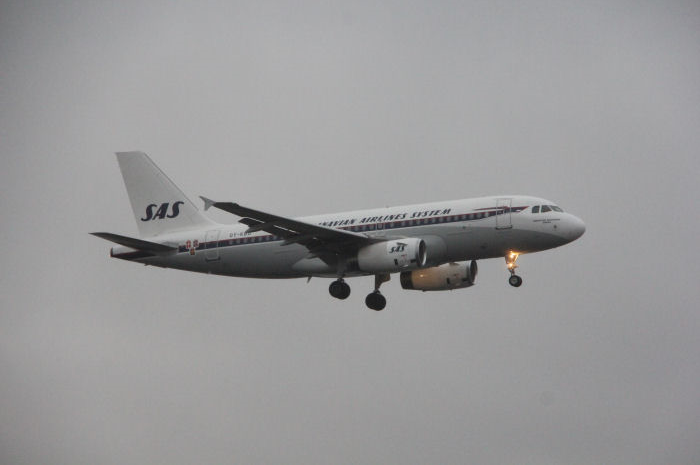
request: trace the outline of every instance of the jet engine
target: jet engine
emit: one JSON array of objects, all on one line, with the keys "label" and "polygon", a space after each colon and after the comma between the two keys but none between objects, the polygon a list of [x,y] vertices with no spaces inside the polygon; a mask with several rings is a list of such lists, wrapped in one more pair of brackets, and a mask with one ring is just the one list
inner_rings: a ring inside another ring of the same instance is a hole
[{"label": "jet engine", "polygon": [[400,281],[403,289],[409,289],[425,291],[431,291],[450,290],[469,287],[475,284],[475,280],[478,273],[477,261],[467,262],[449,263],[434,267],[424,269],[402,272],[400,276]]},{"label": "jet engine", "polygon": [[419,268],[425,265],[427,259],[426,244],[422,239],[414,238],[406,238],[408,239],[391,240],[377,243],[366,246],[360,249],[357,256],[357,265],[361,271],[373,273],[389,273],[402,270]]}]

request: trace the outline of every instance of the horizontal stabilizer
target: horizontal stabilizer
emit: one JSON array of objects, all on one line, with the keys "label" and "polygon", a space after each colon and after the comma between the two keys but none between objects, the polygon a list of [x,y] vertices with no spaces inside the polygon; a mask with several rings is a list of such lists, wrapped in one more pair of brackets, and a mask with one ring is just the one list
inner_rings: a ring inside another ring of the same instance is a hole
[{"label": "horizontal stabilizer", "polygon": [[166,254],[172,252],[177,251],[177,247],[170,246],[162,244],[110,233],[102,232],[94,232],[90,234],[127,247],[139,250],[150,252],[157,254]]}]

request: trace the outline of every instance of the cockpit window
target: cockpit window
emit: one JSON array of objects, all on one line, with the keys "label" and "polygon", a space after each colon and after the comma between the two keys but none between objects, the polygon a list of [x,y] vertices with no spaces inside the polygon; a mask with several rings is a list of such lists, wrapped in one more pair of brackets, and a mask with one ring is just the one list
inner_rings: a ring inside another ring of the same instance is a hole
[{"label": "cockpit window", "polygon": [[541,209],[542,213],[546,212],[550,212],[551,210],[551,208],[549,206],[545,205],[543,205]]},{"label": "cockpit window", "polygon": [[532,211],[533,215],[535,213],[539,213],[540,207],[541,206],[534,206],[532,207]]},{"label": "cockpit window", "polygon": [[553,205],[551,207],[554,211],[559,212],[563,212],[563,211],[560,207]]}]

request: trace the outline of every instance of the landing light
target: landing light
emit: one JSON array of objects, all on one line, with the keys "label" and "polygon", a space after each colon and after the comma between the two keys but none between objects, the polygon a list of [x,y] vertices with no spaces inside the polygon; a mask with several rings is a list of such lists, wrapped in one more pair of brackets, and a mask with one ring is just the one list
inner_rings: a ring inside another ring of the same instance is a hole
[{"label": "landing light", "polygon": [[520,253],[512,251],[508,253],[509,254],[505,257],[506,261],[508,270],[512,270],[517,267],[516,263],[518,256],[519,258]]}]

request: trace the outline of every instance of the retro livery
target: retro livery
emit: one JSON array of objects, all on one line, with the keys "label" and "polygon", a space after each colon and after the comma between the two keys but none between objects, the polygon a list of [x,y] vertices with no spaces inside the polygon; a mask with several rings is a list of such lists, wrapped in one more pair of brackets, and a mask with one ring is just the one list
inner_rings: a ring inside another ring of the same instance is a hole
[{"label": "retro livery", "polygon": [[334,279],[329,288],[330,295],[341,300],[350,296],[350,288],[344,278],[375,275],[374,290],[366,298],[366,305],[372,310],[383,310],[387,301],[378,289],[394,273],[399,273],[402,288],[426,291],[453,290],[474,285],[478,269],[476,260],[504,256],[511,286],[519,287],[523,281],[515,272],[518,255],[554,248],[572,242],[584,233],[585,225],[580,219],[547,200],[524,195],[505,195],[296,218],[288,218],[256,210],[231,202],[221,202],[202,197],[205,210],[214,207],[240,217],[239,224],[227,225],[216,223],[204,216],[174,183],[142,152],[120,152],[117,156],[138,228],[140,237],[136,238],[105,232],[91,233],[120,245],[111,249],[111,257],[162,267],[237,277],[274,278],[326,277]]}]

